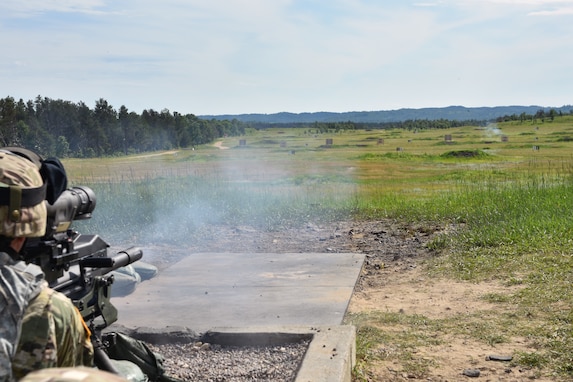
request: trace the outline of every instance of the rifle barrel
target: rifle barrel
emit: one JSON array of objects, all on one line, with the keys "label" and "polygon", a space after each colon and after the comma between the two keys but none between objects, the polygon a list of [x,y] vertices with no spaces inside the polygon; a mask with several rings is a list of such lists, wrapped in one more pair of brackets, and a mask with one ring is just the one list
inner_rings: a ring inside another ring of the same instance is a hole
[{"label": "rifle barrel", "polygon": [[112,257],[91,257],[85,258],[80,261],[80,265],[84,267],[101,268],[111,268],[110,271],[117,269],[130,264],[141,259],[143,255],[143,253],[141,249],[137,247],[131,247],[127,249],[119,252]]}]

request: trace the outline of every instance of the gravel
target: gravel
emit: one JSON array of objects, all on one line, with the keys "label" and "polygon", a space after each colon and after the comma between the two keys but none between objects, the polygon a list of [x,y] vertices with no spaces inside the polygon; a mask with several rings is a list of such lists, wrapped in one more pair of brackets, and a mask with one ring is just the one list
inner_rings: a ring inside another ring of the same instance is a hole
[{"label": "gravel", "polygon": [[247,381],[274,381],[279,382],[294,381],[310,340],[304,341],[277,346],[256,346],[249,347],[227,346],[198,342],[186,344],[148,345],[152,350],[160,354],[165,358],[164,365],[168,376],[185,381],[217,382],[222,381],[234,382]]}]

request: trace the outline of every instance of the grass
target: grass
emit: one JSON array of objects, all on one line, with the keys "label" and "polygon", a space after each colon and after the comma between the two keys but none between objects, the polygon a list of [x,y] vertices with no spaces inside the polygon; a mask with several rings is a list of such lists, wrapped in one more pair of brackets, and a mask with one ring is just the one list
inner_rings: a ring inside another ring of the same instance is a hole
[{"label": "grass", "polygon": [[355,369],[355,378],[368,380],[368,373],[369,365],[382,361],[392,362],[399,361],[410,378],[423,378],[427,373],[429,368],[437,364],[430,359],[416,356],[417,348],[442,344],[432,334],[446,329],[439,320],[431,320],[419,315],[408,315],[401,313],[395,313],[378,311],[373,313],[352,315],[345,320],[357,326],[357,351],[359,355]]},{"label": "grass", "polygon": [[[431,246],[443,253],[429,264],[433,272],[441,276],[473,282],[495,279],[510,285],[520,284],[522,288],[515,295],[489,295],[489,301],[517,307],[510,318],[493,312],[484,326],[482,312],[476,317],[458,317],[443,330],[449,333],[456,333],[491,345],[508,341],[509,336],[528,338],[538,345],[538,352],[525,354],[517,353],[514,362],[517,366],[542,368],[557,378],[572,378],[573,332],[571,328],[573,317],[570,308],[573,304],[573,217],[567,212],[573,204],[573,185],[570,172],[564,171],[557,173],[548,169],[548,175],[537,171],[509,175],[488,170],[479,173],[462,181],[456,180],[447,191],[442,191],[429,198],[415,198],[405,194],[398,202],[384,195],[377,195],[378,204],[393,205],[393,211],[386,206],[386,214],[408,221],[415,220],[440,221],[464,225],[458,233],[438,238]],[[358,354],[369,354],[370,350],[364,349]],[[401,342],[395,336],[393,342]]]},{"label": "grass", "polygon": [[[418,347],[436,340],[427,334],[439,329],[489,344],[502,343],[512,336],[528,338],[538,346],[535,352],[515,354],[513,362],[565,380],[573,378],[572,283],[573,215],[568,212],[573,204],[573,140],[573,117],[566,116],[541,124],[512,122],[486,128],[464,127],[442,131],[359,131],[317,134],[307,129],[253,131],[245,137],[246,145],[241,145],[238,138],[223,139],[226,151],[207,146],[158,155],[94,160],[65,160],[72,184],[93,187],[99,203],[92,219],[75,225],[84,231],[97,232],[114,242],[138,242],[170,241],[182,244],[192,239],[196,228],[203,224],[224,222],[229,224],[250,225],[269,230],[315,222],[355,219],[391,218],[407,222],[452,224],[460,228],[454,232],[437,238],[428,246],[438,254],[427,268],[439,276],[476,283],[494,279],[508,286],[520,285],[516,292],[490,294],[484,298],[499,306],[512,305],[513,311],[487,312],[489,325],[482,325],[478,316],[457,317],[453,320],[431,320],[424,317],[378,312],[348,318],[358,329],[358,364],[355,370],[355,380],[367,380],[368,369],[388,358],[397,359],[412,376],[425,376],[433,361],[413,356]],[[389,333],[381,330],[382,326],[396,328]],[[452,142],[445,142],[444,134],[451,134]],[[333,145],[326,145],[326,138],[333,139]]]}]

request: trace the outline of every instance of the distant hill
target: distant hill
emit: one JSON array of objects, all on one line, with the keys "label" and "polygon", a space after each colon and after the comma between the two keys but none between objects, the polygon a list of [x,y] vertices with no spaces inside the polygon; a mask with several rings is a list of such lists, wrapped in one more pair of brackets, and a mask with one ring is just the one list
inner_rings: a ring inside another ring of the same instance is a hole
[{"label": "distant hill", "polygon": [[569,115],[573,110],[573,105],[567,105],[560,107],[546,107],[531,105],[533,106],[508,106],[486,107],[474,107],[452,106],[440,108],[425,108],[415,109],[407,108],[385,111],[359,111],[335,113],[329,112],[295,113],[284,112],[272,114],[250,114],[228,115],[199,115],[200,119],[231,120],[235,119],[242,122],[265,123],[302,123],[325,122],[344,122],[348,121],[360,123],[373,123],[396,122],[421,119],[434,120],[442,119],[463,121],[470,120],[489,121],[507,115],[519,115],[523,113],[532,115],[541,109],[547,112],[552,109]]}]

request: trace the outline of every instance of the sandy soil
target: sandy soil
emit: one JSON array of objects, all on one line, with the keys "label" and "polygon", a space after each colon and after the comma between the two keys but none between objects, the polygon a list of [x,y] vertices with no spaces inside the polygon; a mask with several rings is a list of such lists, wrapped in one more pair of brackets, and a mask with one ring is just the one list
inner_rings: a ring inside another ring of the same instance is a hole
[{"label": "sandy soil", "polygon": [[[239,227],[219,226],[207,227],[195,237],[192,245],[186,249],[194,251],[271,252],[277,253],[298,252],[327,252],[333,254],[347,252],[365,253],[365,264],[349,306],[349,313],[369,312],[378,310],[403,313],[409,315],[422,315],[431,319],[444,318],[496,308],[480,298],[487,293],[508,293],[510,289],[495,282],[487,282],[476,284],[429,277],[424,270],[423,262],[433,255],[425,246],[435,235],[443,231],[443,227],[406,226],[390,221],[371,221],[367,222],[343,222],[322,226],[310,223],[300,227],[273,232],[261,231],[251,227]],[[535,351],[523,338],[514,338],[508,343],[493,346],[446,332],[432,333],[443,345],[417,349],[416,356],[431,361],[437,366],[421,378],[404,372],[403,365],[395,361],[374,361],[370,381],[456,381],[474,379],[461,374],[467,369],[480,370],[479,381],[517,381],[532,380],[544,382],[553,380],[540,377],[533,371],[511,366],[509,362],[487,361],[486,357],[492,355],[511,355],[518,351]],[[156,248],[163,254],[162,261],[171,263],[177,259],[165,257],[166,250]],[[393,344],[383,344],[380,352],[387,351]],[[386,330],[396,330],[395,326]]]},{"label": "sandy soil", "polygon": [[216,147],[220,149],[229,149],[229,147],[223,146],[223,142],[222,141],[218,141],[213,145]]}]

